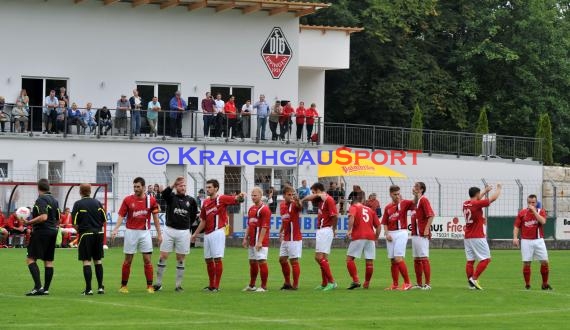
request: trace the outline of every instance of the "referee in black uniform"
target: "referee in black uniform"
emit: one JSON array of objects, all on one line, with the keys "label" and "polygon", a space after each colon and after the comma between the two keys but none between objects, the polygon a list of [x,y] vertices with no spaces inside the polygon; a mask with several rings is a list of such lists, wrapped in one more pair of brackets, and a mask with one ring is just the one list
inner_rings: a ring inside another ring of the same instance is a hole
[{"label": "referee in black uniform", "polygon": [[163,239],[160,248],[160,258],[157,267],[157,279],[154,288],[156,292],[162,290],[162,279],[166,266],[166,262],[170,252],[176,252],[177,265],[176,268],[176,281],[175,292],[183,292],[181,285],[185,269],[184,263],[186,255],[190,252],[190,243],[191,227],[197,218],[198,210],[197,202],[193,197],[186,195],[186,181],[184,177],[178,177],[172,185],[168,187],[162,192],[162,197],[167,202],[166,225],[163,231]]},{"label": "referee in black uniform", "polygon": [[[50,286],[54,272],[53,263],[60,216],[58,201],[51,195],[49,183],[48,179],[40,179],[37,186],[39,195],[32,210],[32,218],[30,221],[24,220],[24,225],[32,225],[33,229],[27,251],[27,261],[28,267],[34,282],[34,288],[26,294],[27,296],[48,295]],[[39,268],[36,262],[38,259],[43,260],[45,268],[45,277],[44,286],[41,285],[40,274]]]},{"label": "referee in black uniform", "polygon": [[95,272],[98,284],[98,294],[104,294],[103,277],[103,270],[102,259],[104,255],[103,247],[105,234],[103,228],[106,221],[106,212],[99,201],[90,197],[91,191],[91,184],[80,184],[80,191],[81,199],[75,202],[73,208],[72,213],[73,223],[79,235],[78,254],[78,259],[83,262],[83,272],[86,286],[81,295],[93,295],[91,284],[92,276],[91,259],[95,264]]}]

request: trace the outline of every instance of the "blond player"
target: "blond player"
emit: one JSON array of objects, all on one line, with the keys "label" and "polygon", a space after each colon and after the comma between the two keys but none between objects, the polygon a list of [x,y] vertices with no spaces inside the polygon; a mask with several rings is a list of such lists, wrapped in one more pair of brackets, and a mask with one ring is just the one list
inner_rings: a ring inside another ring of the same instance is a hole
[{"label": "blond player", "polygon": [[[295,190],[290,186],[286,186],[283,190],[284,200],[280,205],[280,211],[282,222],[280,230],[280,255],[279,260],[284,278],[284,284],[280,290],[297,290],[300,273],[300,269],[299,260],[302,254],[302,236],[300,228],[300,213],[302,209],[302,204],[295,194]],[[290,280],[291,268],[293,273],[293,285]]]}]

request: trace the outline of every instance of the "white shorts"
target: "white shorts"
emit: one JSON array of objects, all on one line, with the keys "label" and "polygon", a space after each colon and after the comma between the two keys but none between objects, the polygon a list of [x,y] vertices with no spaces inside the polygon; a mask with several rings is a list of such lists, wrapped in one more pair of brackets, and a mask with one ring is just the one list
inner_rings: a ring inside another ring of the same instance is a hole
[{"label": "white shorts", "polygon": [[334,235],[332,228],[333,227],[323,227],[325,228],[318,229],[316,233],[316,251],[317,253],[321,253],[330,254],[331,247]]},{"label": "white shorts", "polygon": [[142,253],[152,253],[153,250],[151,233],[150,230],[140,230],[126,229],[124,236],[124,248],[123,250],[125,254],[135,254],[138,250]]},{"label": "white shorts", "polygon": [[535,260],[544,261],[548,261],[548,255],[545,244],[544,239],[540,238],[541,239],[521,239],[521,246],[522,262],[529,262]]},{"label": "white shorts", "polygon": [[61,228],[62,233],[78,234],[77,233],[77,232],[75,228]]},{"label": "white shorts", "polygon": [[487,240],[484,238],[473,238],[469,239],[464,239],[466,257],[468,261],[476,260],[478,261],[486,259],[490,259],[491,257],[489,246]]},{"label": "white shorts", "polygon": [[376,253],[376,246],[374,240],[360,239],[358,240],[351,241],[348,248],[347,255],[356,258],[360,258],[364,252],[364,259],[371,260],[375,259]]},{"label": "white shorts", "polygon": [[267,260],[268,254],[268,247],[263,247],[258,251],[253,247],[248,247],[248,256],[249,260]]},{"label": "white shorts", "polygon": [[412,236],[412,249],[413,257],[416,258],[429,257],[429,239],[426,237],[416,236]]},{"label": "white shorts", "polygon": [[225,234],[225,229],[221,228],[214,231],[214,232],[204,235],[204,259],[219,258],[224,258],[225,242],[226,237]]},{"label": "white shorts", "polygon": [[187,255],[190,251],[190,231],[187,229],[180,230],[165,226],[165,228],[163,231],[163,239],[160,248],[160,252],[175,252],[178,254],[182,254]]},{"label": "white shorts", "polygon": [[281,241],[279,256],[281,257],[285,256],[290,258],[292,259],[297,258],[301,258],[302,254],[302,241],[283,241],[282,243]]},{"label": "white shorts", "polygon": [[387,246],[388,258],[392,259],[396,257],[400,257],[404,258],[405,257],[407,241],[408,239],[408,235],[407,230],[399,230],[395,231],[388,231],[392,238],[392,242],[388,241],[386,242]]}]

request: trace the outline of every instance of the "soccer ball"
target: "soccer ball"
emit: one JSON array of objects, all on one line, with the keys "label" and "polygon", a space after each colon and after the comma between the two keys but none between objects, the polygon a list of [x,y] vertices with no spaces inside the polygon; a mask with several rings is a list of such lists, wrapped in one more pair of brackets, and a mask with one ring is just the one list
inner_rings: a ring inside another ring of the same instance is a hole
[{"label": "soccer ball", "polygon": [[31,212],[30,211],[27,207],[21,207],[17,209],[15,213],[16,217],[20,220],[25,220],[29,217]]}]

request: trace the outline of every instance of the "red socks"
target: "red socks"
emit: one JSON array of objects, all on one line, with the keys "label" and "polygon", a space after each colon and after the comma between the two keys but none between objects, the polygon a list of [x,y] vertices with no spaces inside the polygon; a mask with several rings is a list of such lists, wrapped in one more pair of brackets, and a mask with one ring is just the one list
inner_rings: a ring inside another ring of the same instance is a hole
[{"label": "red socks", "polygon": [[153,281],[153,265],[150,263],[144,265],[144,271],[146,279],[147,285],[152,285]]},{"label": "red socks", "polygon": [[208,277],[209,277],[209,286],[210,288],[214,288],[215,286],[215,265],[213,260],[209,260],[211,261],[206,261]]},{"label": "red socks", "polygon": [[425,278],[425,283],[429,285],[431,284],[431,268],[429,259],[423,259],[422,261],[422,265],[423,271]]},{"label": "red socks", "polygon": [[405,285],[410,283],[407,267],[404,261],[400,261],[398,264],[400,274],[403,276]]},{"label": "red socks", "polygon": [[474,279],[477,280],[487,267],[491,260],[492,259],[484,259],[479,262],[475,270],[475,272],[473,276]]},{"label": "red socks", "polygon": [[529,265],[524,264],[523,267],[523,275],[525,282],[526,285],[530,285],[531,271],[531,266]]},{"label": "red socks", "polygon": [[268,270],[268,266],[266,262],[264,262],[259,264],[259,268],[261,280],[261,288],[265,289],[267,288]]},{"label": "red socks", "polygon": [[475,261],[473,260],[468,260],[466,264],[466,273],[467,279],[471,279],[469,278],[473,277],[474,271],[474,265]]},{"label": "red socks", "polygon": [[393,286],[398,286],[399,284],[399,267],[398,263],[392,263],[391,266],[391,273],[393,282]]},{"label": "red socks", "polygon": [[541,271],[543,285],[547,285],[548,284],[549,274],[549,265],[547,264],[541,264],[540,273]]},{"label": "red socks", "polygon": [[365,281],[366,283],[370,282],[371,279],[373,274],[374,267],[372,262],[366,262],[365,275]]},{"label": "red socks", "polygon": [[293,274],[293,286],[294,288],[298,288],[298,283],[300,275],[300,266],[298,262],[299,261],[291,261],[291,263]]},{"label": "red socks", "polygon": [[423,265],[423,260],[419,259],[415,259],[414,262],[414,269],[416,277],[416,281],[417,285],[422,285]]},{"label": "red socks", "polygon": [[122,266],[122,280],[121,282],[122,286],[126,286],[128,282],[130,274],[130,272],[131,264],[129,263],[124,262]]},{"label": "red socks", "polygon": [[220,282],[222,276],[223,270],[223,264],[221,258],[219,261],[215,262],[215,275],[216,273],[215,286],[213,286],[217,289],[219,288]]},{"label": "red socks", "polygon": [[250,281],[249,286],[254,288],[256,281],[259,270],[259,266],[256,260],[250,260]]},{"label": "red socks", "polygon": [[346,263],[349,274],[351,277],[353,282],[355,283],[359,283],[359,279],[358,277],[356,265],[354,261],[355,260],[347,260]]},{"label": "red socks", "polygon": [[280,262],[284,278],[285,284],[290,285],[290,277],[291,269],[287,260]]},{"label": "red socks", "polygon": [[324,259],[321,259],[319,263],[320,263],[321,271],[323,276],[323,284],[325,281],[324,282],[325,278],[328,283],[334,283],[334,278],[333,278],[329,263],[328,264],[328,260],[323,258]]}]

